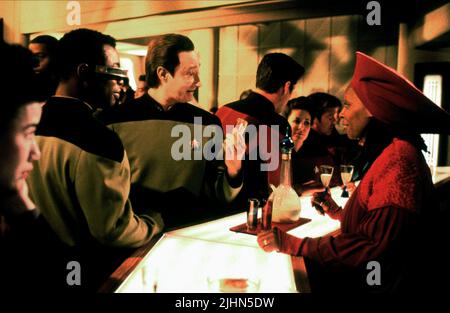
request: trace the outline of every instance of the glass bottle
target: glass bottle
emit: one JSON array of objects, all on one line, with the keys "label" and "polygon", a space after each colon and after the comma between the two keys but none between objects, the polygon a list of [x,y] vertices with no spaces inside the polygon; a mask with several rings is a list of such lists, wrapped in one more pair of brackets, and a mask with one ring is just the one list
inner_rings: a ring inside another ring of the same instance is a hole
[{"label": "glass bottle", "polygon": [[280,143],[281,153],[280,176],[280,185],[274,190],[273,213],[272,220],[275,222],[293,222],[299,220],[301,210],[300,199],[292,186],[291,154],[294,147],[294,143],[289,135],[289,129],[287,129],[286,134]]}]

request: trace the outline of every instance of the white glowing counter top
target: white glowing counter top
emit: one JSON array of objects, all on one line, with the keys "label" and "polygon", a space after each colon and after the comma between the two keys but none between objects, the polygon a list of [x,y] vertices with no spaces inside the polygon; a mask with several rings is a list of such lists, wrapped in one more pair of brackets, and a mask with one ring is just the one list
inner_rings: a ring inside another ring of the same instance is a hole
[{"label": "white glowing counter top", "polygon": [[432,180],[436,187],[438,187],[449,181],[450,181],[450,166],[445,166],[447,167],[438,167],[434,168],[431,170],[432,174]]},{"label": "white glowing counter top", "polygon": [[[115,291],[120,293],[135,292],[220,292],[218,280],[224,282],[223,279],[246,279],[249,283],[249,291],[268,292],[295,292],[299,290],[294,269],[304,270],[303,260],[280,253],[266,253],[257,245],[256,236],[230,231],[229,228],[246,222],[246,212],[165,233],[153,247],[142,258],[137,265]],[[301,203],[302,207],[301,216],[312,220],[288,232],[301,237],[316,237],[325,235],[339,229],[340,223],[326,216],[322,216],[310,205],[311,197],[301,197]],[[333,197],[341,206],[348,200],[340,197],[341,189],[336,187],[332,192]]]},{"label": "white glowing counter top", "polygon": [[255,284],[250,291],[271,292],[290,292],[295,291],[295,284],[289,257],[278,254],[267,254],[259,248],[208,241],[197,239],[178,237],[166,233],[119,288],[116,292],[167,292],[188,293],[219,292],[219,280],[224,278],[247,279]]},{"label": "white glowing counter top", "polygon": [[[230,231],[229,228],[246,222],[246,212],[165,233],[159,240],[155,240],[147,246],[142,248],[119,267],[100,291],[105,292],[115,291],[119,293],[140,292],[185,292],[194,293],[223,291],[223,284],[219,285],[218,281],[224,282],[224,278],[229,282],[235,280],[239,286],[239,279],[249,283],[247,291],[270,292],[309,292],[309,285],[302,257],[293,257],[280,253],[266,253],[257,246],[256,236]],[[339,229],[340,223],[326,216],[321,215],[310,205],[311,197],[301,197],[301,203],[302,209],[301,216],[312,220],[288,232],[299,237],[320,237],[334,232]],[[450,167],[438,167],[433,170],[433,181],[436,187],[449,185],[450,179]],[[348,199],[340,197],[342,190],[337,186],[331,190],[333,198],[337,203],[343,207]]]},{"label": "white glowing counter top", "polygon": [[[236,245],[243,245],[251,247],[258,247],[255,236],[241,233],[237,233],[229,230],[230,228],[239,224],[245,223],[246,219],[246,212],[209,222],[173,231],[166,234],[178,236],[231,244]],[[333,220],[326,215],[321,216],[311,204],[311,196],[306,197],[301,197],[301,217],[312,219],[311,221],[296,228],[287,233],[302,237],[319,237],[339,229],[340,225],[339,221]],[[342,190],[337,187],[331,190],[332,196],[339,205],[344,206],[348,198],[340,198]],[[258,212],[259,216],[262,212]]]}]

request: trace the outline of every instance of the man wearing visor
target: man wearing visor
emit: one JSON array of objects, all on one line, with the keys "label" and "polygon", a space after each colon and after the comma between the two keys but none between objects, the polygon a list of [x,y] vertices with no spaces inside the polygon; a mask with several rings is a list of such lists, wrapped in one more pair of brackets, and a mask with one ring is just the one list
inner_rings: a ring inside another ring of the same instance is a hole
[{"label": "man wearing visor", "polygon": [[436,279],[442,277],[446,268],[438,254],[444,250],[439,235],[435,232],[438,227],[437,206],[430,170],[420,150],[427,150],[420,133],[431,133],[450,134],[450,115],[437,106],[411,83],[389,67],[362,53],[357,52],[356,65],[352,80],[345,93],[344,108],[341,113],[349,139],[359,139],[367,162],[363,168],[362,180],[343,209],[339,207],[329,195],[324,199],[315,194],[313,200],[321,205],[330,217],[341,220],[341,233],[336,236],[326,236],[315,238],[298,238],[277,229],[258,235],[258,243],[267,252],[275,250],[293,255],[304,256],[307,263],[312,291],[325,291],[330,293],[367,292],[426,292],[435,291],[441,284],[436,284]]},{"label": "man wearing visor", "polygon": [[[81,285],[89,290],[96,289],[120,262],[119,254],[131,252],[120,248],[136,248],[146,243],[164,227],[159,215],[147,208],[141,211],[139,215],[135,214],[128,198],[130,187],[130,170],[128,158],[119,137],[92,116],[95,110],[110,106],[116,92],[117,81],[125,77],[127,73],[119,68],[119,58],[113,38],[92,30],[80,29],[67,33],[60,41],[60,53],[57,58],[60,81],[55,96],[51,97],[44,106],[41,122],[37,131],[37,141],[42,153],[41,159],[29,177],[30,191],[33,199],[40,209],[46,221],[57,236],[61,246],[60,250],[67,252],[66,261],[78,261],[82,267]],[[66,278],[63,270],[60,281],[64,286]],[[61,263],[62,270],[66,269],[66,263]]]},{"label": "man wearing visor", "polygon": [[[109,80],[112,84],[112,95],[110,99],[110,105],[113,106],[119,103],[120,98],[121,94],[121,82],[123,85],[123,81],[128,79],[127,72],[129,71],[119,68],[121,67],[112,67],[96,65],[95,70],[95,74],[101,79],[105,79]],[[117,62],[114,66],[120,66]],[[102,107],[98,109],[104,109]]]}]

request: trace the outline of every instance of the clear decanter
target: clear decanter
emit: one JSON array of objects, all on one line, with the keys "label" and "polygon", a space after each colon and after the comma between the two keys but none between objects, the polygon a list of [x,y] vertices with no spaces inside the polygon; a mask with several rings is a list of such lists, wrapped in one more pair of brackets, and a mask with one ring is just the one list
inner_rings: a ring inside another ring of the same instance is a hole
[{"label": "clear decanter", "polygon": [[291,157],[292,149],[295,147],[287,129],[285,137],[281,141],[280,148],[281,146],[280,184],[273,192],[273,211],[272,219],[274,222],[283,223],[295,222],[300,218],[301,206],[299,197],[292,187]]}]

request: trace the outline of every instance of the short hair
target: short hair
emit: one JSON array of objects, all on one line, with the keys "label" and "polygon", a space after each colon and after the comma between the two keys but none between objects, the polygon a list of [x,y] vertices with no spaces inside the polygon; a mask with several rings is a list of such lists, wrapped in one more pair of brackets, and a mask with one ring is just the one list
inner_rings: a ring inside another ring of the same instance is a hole
[{"label": "short hair", "polygon": [[240,95],[239,99],[242,100],[246,99],[252,92],[252,89],[247,89],[243,91],[242,92]]},{"label": "short hair", "polygon": [[336,97],[330,94],[322,92],[317,92],[309,95],[308,98],[312,103],[314,111],[314,116],[318,119],[320,120],[325,111],[330,108],[340,108],[342,104],[340,100]]},{"label": "short hair", "polygon": [[258,66],[256,77],[256,87],[270,93],[274,93],[287,82],[291,82],[290,91],[292,92],[294,86],[304,73],[304,69],[301,65],[288,55],[281,53],[270,53],[265,55]]},{"label": "short hair", "polygon": [[140,81],[146,82],[146,75],[144,74],[140,75],[139,74],[138,81]]},{"label": "short hair", "polygon": [[42,44],[46,46],[46,49],[48,54],[50,58],[54,57],[57,53],[58,45],[58,40],[55,38],[49,35],[41,35],[34,38],[34,39],[30,41],[30,44],[34,43],[35,44]]},{"label": "short hair", "polygon": [[11,45],[1,41],[0,46],[0,59],[5,60],[3,68],[5,75],[0,75],[0,85],[3,91],[0,103],[0,135],[2,136],[9,132],[13,121],[18,117],[21,108],[30,103],[36,101],[44,101],[44,95],[40,94],[36,84],[37,80],[33,68],[34,63],[31,51],[19,45]]},{"label": "short hair", "polygon": [[80,28],[67,33],[59,40],[59,50],[56,60],[57,70],[59,75],[62,80],[66,80],[71,77],[81,63],[85,63],[92,67],[106,64],[106,57],[104,51],[104,45],[109,45],[115,48],[116,44],[116,40],[112,37],[93,30]]},{"label": "short hair", "polygon": [[179,34],[166,34],[164,35],[156,36],[149,42],[146,59],[145,58],[146,74],[146,80],[149,88],[158,87],[160,84],[157,74],[157,68],[161,66],[168,70],[170,74],[174,75],[175,69],[180,63],[178,53],[188,51],[193,51],[195,47],[192,41],[186,36]]},{"label": "short hair", "polygon": [[313,121],[315,116],[314,113],[314,109],[311,100],[304,96],[301,96],[290,100],[287,105],[287,109],[285,113],[286,115],[285,114],[286,119],[289,118],[290,113],[291,114],[292,110],[303,110],[308,112],[311,116],[311,121]]}]

